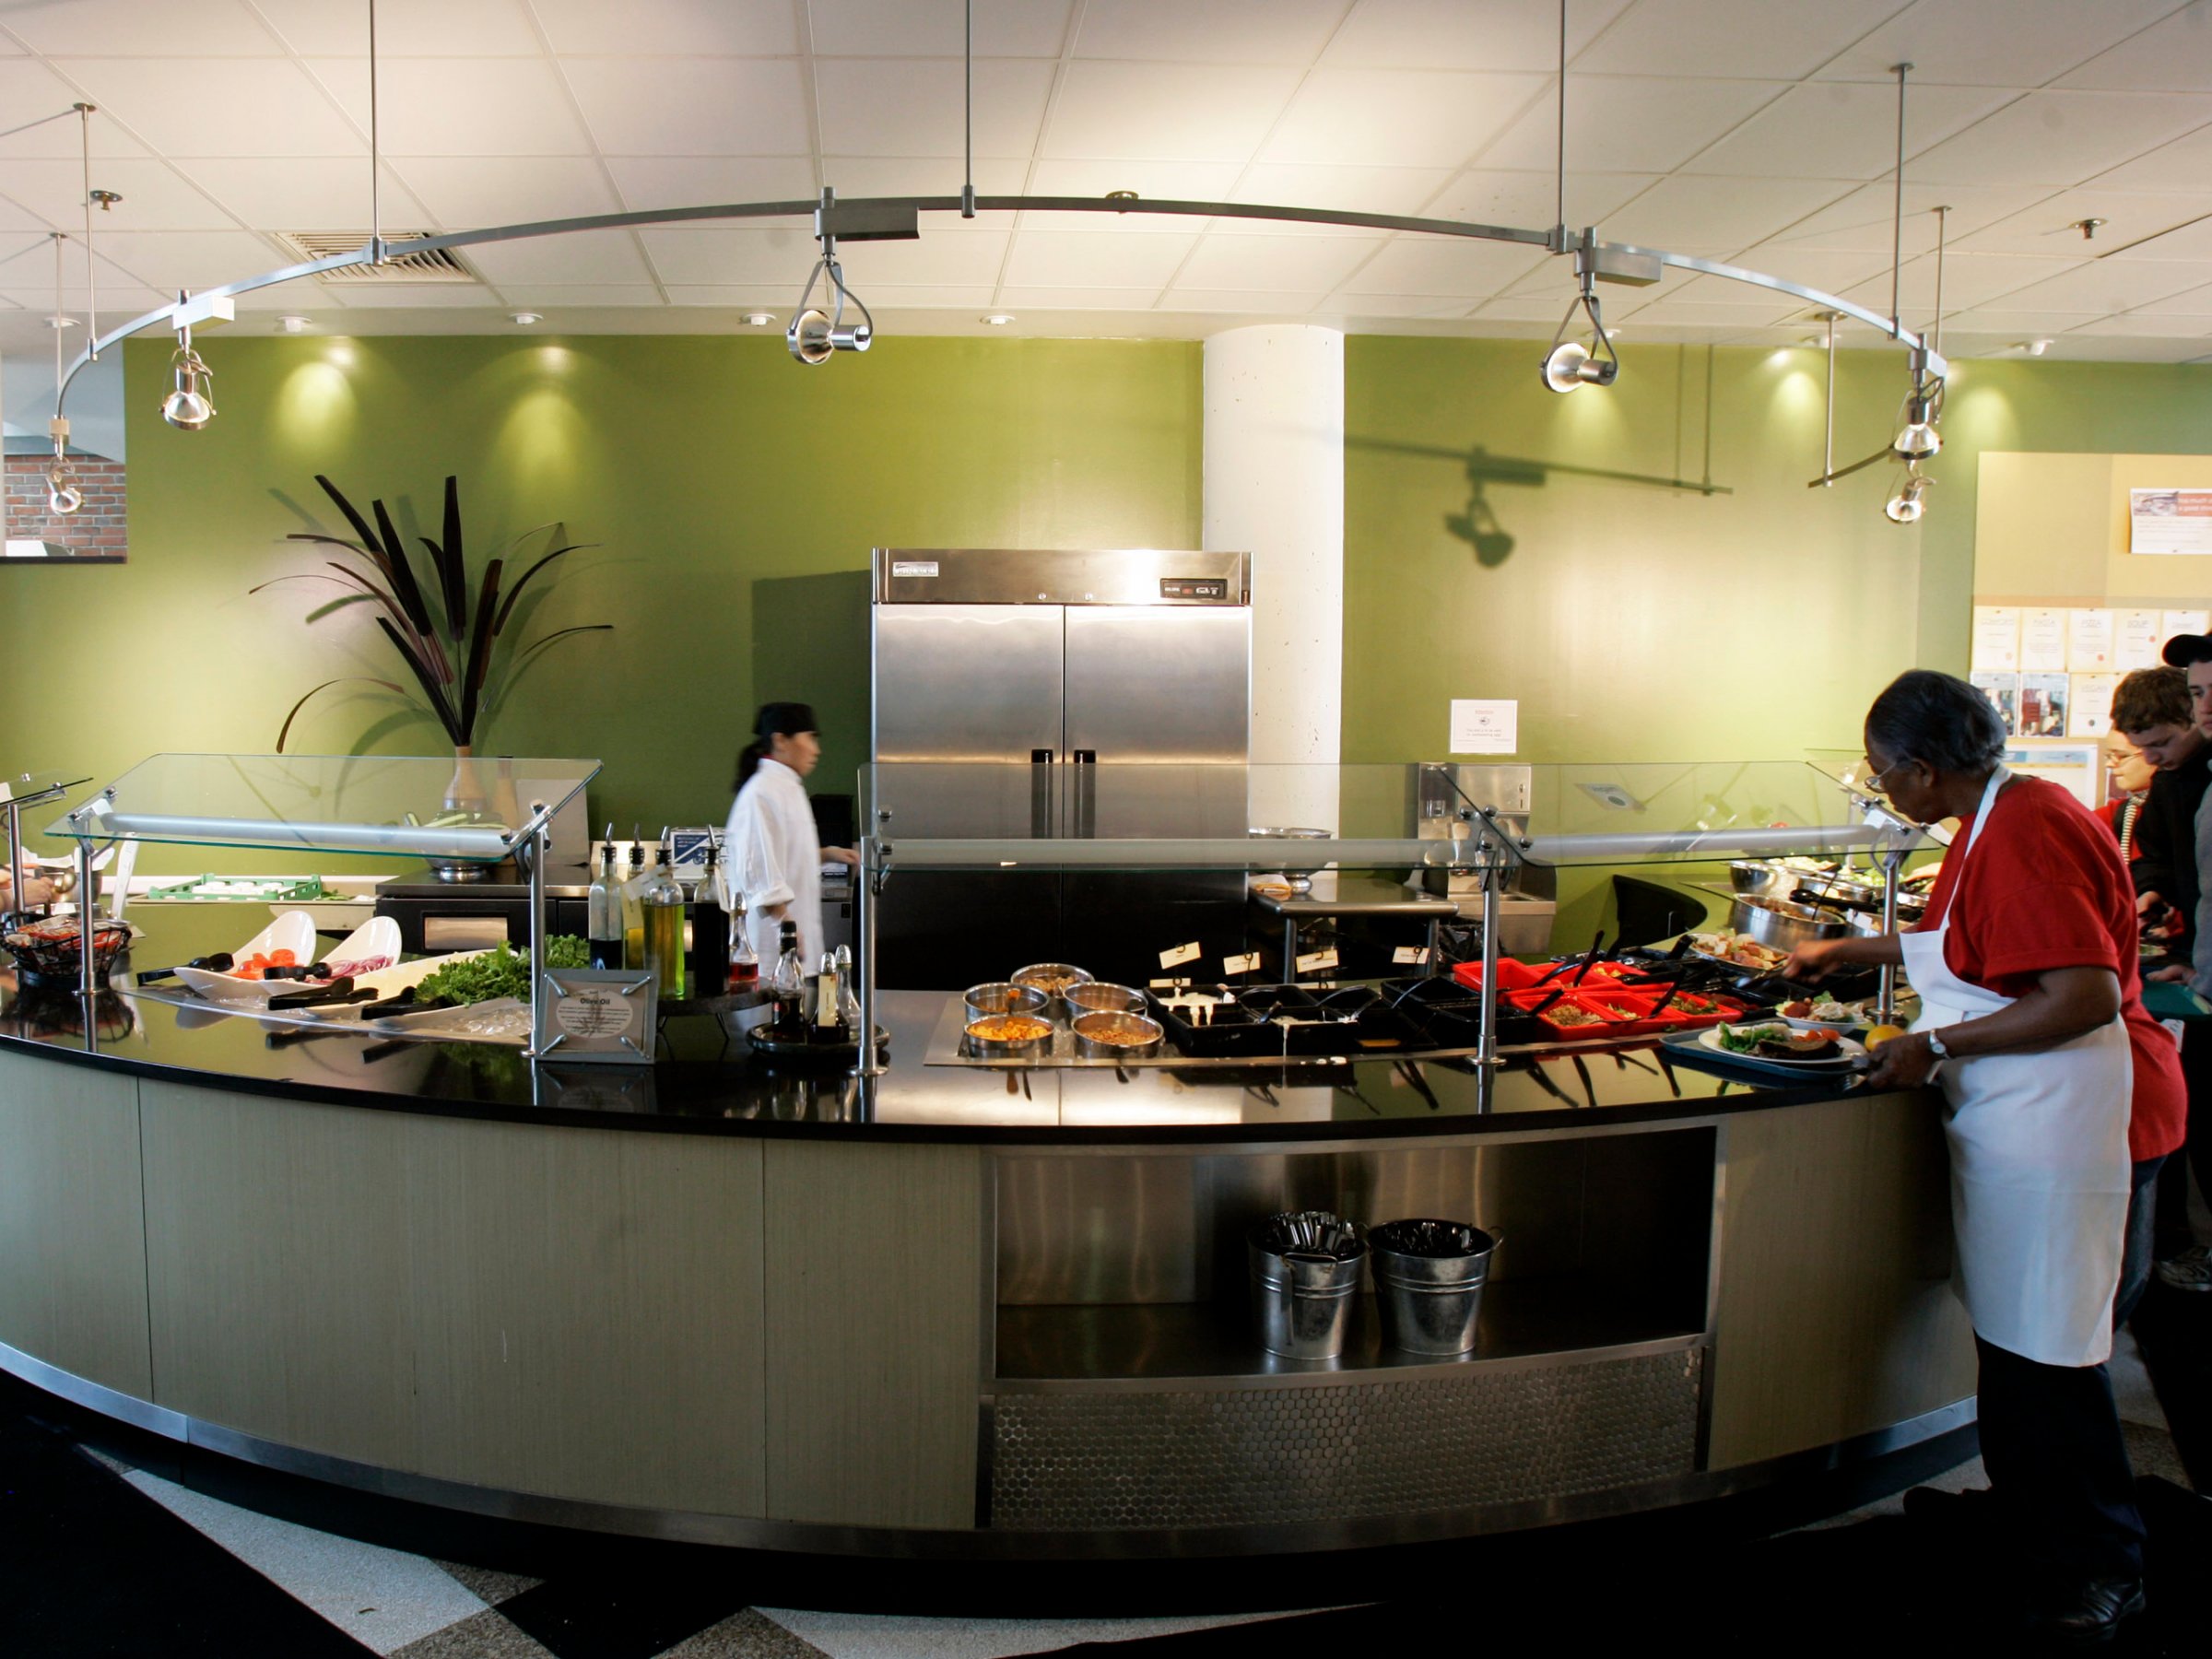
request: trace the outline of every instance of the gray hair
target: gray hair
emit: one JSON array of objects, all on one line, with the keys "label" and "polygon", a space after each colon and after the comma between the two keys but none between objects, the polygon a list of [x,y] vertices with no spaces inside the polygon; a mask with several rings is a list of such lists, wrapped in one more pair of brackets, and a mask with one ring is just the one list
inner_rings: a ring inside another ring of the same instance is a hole
[{"label": "gray hair", "polygon": [[1865,734],[1870,745],[1880,747],[1890,759],[1918,759],[1940,772],[1972,775],[1984,773],[2001,760],[2007,738],[2004,724],[1985,694],[1964,680],[1932,670],[1911,670],[1900,676],[1876,698],[1865,719]]}]

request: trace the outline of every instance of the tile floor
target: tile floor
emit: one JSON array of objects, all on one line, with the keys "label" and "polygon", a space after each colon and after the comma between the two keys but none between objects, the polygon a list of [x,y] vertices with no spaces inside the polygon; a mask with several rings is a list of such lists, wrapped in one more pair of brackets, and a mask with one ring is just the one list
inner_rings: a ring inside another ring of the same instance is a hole
[{"label": "tile floor", "polygon": [[[1794,1653],[1863,1652],[1877,1638],[1895,1654],[1959,1650],[1974,1633],[1955,1609],[1955,1585],[1923,1559],[1926,1539],[1906,1533],[1894,1496],[1779,1535],[1703,1540],[1673,1554],[1631,1530],[1582,1535],[1570,1549],[1502,1539],[1511,1556],[1431,1550],[1378,1572],[1374,1558],[1308,1574],[1323,1610],[1111,1618],[948,1618],[782,1607],[774,1571],[747,1558],[727,1564],[625,1550],[619,1562],[568,1554],[542,1578],[339,1535],[230,1502],[158,1473],[159,1446],[92,1449],[72,1435],[86,1425],[45,1396],[0,1377],[0,1655],[17,1659],[120,1654],[150,1659],[319,1659],[375,1654],[395,1659],[978,1659],[1049,1653],[1212,1656],[1346,1649],[1389,1653],[1431,1645],[1442,1618],[1463,1630],[1476,1595],[1500,1598],[1485,1618],[1492,1641],[1543,1641],[1555,1653],[1595,1652],[1651,1635],[1654,1623],[1694,1613],[1715,1639],[1791,1628]],[[2212,1652],[2212,1501],[2190,1497],[2159,1402],[2129,1338],[2112,1370],[2139,1476],[2147,1477],[2163,1619],[2130,1636],[2130,1653]],[[1117,1601],[1143,1608],[1154,1569],[1122,1568]],[[1929,1482],[1952,1488],[1980,1484],[1979,1461],[1967,1461]]]}]

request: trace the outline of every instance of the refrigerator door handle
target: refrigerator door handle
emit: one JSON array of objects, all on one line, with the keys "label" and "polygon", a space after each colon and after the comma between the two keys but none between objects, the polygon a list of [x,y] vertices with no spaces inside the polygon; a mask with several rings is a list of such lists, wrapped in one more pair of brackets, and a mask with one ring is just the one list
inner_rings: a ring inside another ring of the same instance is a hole
[{"label": "refrigerator door handle", "polygon": [[1033,839],[1051,839],[1054,832],[1054,773],[1050,770],[1057,756],[1050,747],[1037,747],[1030,750],[1031,773],[1030,791],[1030,834]]},{"label": "refrigerator door handle", "polygon": [[1071,759],[1074,764],[1072,795],[1075,837],[1084,839],[1095,838],[1097,833],[1097,757],[1095,749],[1077,749],[1072,752]]}]

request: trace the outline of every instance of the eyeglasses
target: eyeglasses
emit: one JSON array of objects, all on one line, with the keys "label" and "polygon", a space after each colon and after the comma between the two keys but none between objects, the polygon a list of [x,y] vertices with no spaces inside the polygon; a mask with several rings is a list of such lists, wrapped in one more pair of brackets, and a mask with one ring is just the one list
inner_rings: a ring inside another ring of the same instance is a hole
[{"label": "eyeglasses", "polygon": [[[1900,768],[1913,763],[1910,758],[1901,759],[1877,772],[1871,772],[1859,780],[1859,786],[1870,793],[1886,797],[1889,792],[1885,781],[1890,774]],[[1867,759],[1865,764],[1871,767],[1871,759]]]}]

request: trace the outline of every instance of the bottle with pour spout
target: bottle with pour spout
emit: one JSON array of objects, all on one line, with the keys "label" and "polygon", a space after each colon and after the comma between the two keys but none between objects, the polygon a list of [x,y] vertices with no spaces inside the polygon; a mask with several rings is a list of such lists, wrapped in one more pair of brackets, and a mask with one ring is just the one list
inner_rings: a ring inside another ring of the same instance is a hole
[{"label": "bottle with pour spout", "polygon": [[639,898],[649,877],[644,865],[644,853],[641,832],[633,824],[633,836],[629,853],[629,872],[620,889],[620,898],[625,944],[624,967],[633,971],[646,968],[644,947],[643,918]]},{"label": "bottle with pour spout", "polygon": [[590,887],[587,904],[587,944],[591,967],[596,970],[620,970],[624,967],[626,947],[620,892],[622,879],[610,822],[601,850],[600,868]]},{"label": "bottle with pour spout", "polygon": [[643,953],[642,966],[657,977],[663,1002],[687,1001],[688,981],[684,931],[686,902],[683,890],[668,868],[665,852],[638,891]]}]

